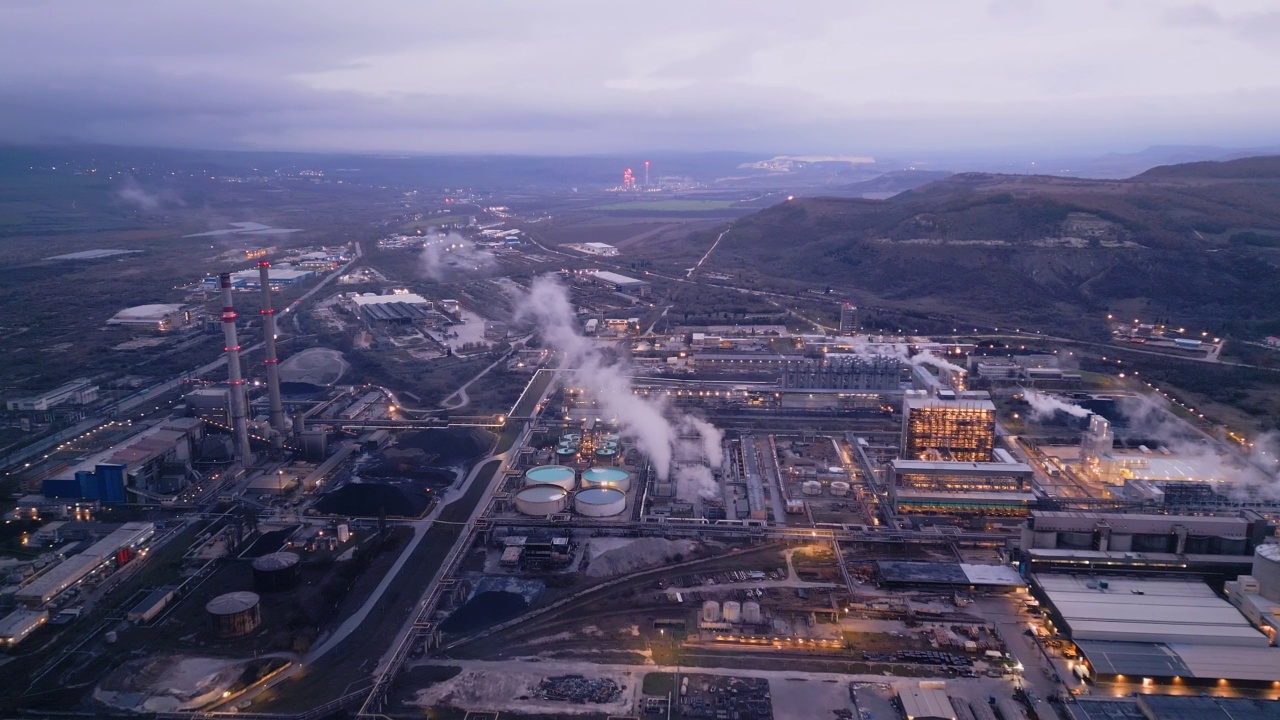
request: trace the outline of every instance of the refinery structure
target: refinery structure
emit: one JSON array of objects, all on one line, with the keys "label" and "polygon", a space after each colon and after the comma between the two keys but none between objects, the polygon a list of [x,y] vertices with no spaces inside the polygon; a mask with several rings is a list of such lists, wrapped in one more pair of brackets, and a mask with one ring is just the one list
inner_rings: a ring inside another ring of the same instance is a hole
[{"label": "refinery structure", "polygon": [[[459,221],[438,236],[389,236],[381,251],[450,254],[494,274],[468,283],[385,281],[352,250],[318,252],[281,269],[259,254],[251,271],[223,272],[198,286],[216,306],[223,356],[208,368],[108,406],[91,377],[9,404],[32,420],[77,407],[88,426],[14,465],[24,490],[9,520],[31,524],[29,561],[4,566],[0,648],[51,652],[33,675],[74,678],[94,664],[92,707],[124,714],[349,712],[365,717],[421,715],[440,706],[479,717],[517,711],[519,696],[548,716],[573,703],[616,716],[771,717],[787,702],[814,702],[811,716],[866,717],[903,708],[909,717],[1042,719],[1092,693],[1122,696],[1153,686],[1276,697],[1280,502],[1249,484],[1257,468],[1240,448],[1203,438],[1137,383],[1091,386],[1046,346],[1028,350],[957,336],[868,333],[853,302],[830,303],[830,329],[783,324],[680,324],[664,318],[673,283],[620,265],[625,243],[581,242],[557,259],[585,266],[545,273],[546,256],[495,221]],[[431,401],[368,370],[379,352],[434,371],[468,359],[474,370]],[[126,311],[135,331],[163,335],[192,320],[179,305]],[[500,404],[483,405],[486,373],[515,379]],[[626,192],[656,189],[648,164],[622,181]],[[130,648],[162,646],[167,662],[144,663]],[[342,342],[306,345],[316,327]],[[83,644],[61,643],[83,629]]]}]

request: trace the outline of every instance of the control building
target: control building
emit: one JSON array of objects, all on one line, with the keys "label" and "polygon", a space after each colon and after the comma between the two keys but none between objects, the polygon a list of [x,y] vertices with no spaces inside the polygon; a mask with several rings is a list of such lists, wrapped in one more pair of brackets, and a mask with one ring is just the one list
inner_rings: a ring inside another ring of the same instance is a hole
[{"label": "control building", "polygon": [[916,393],[909,393],[904,396],[901,447],[901,457],[908,460],[944,460],[975,463],[985,463],[991,461],[995,435],[995,405],[989,400],[962,394],[953,399],[932,397]]},{"label": "control building", "polygon": [[1024,517],[1039,498],[1032,489],[1033,469],[1027,464],[1015,462],[961,462],[896,460],[891,463],[892,477],[890,496],[895,514],[959,514],[1011,516]]},{"label": "control building", "polygon": [[1237,516],[1110,514],[1083,512],[1033,511],[1023,528],[1020,546],[1024,562],[1031,572],[1085,572],[1114,573],[1118,572],[1185,573],[1233,576],[1249,572],[1253,560],[1252,549],[1275,530],[1266,519],[1254,512],[1246,511]]}]

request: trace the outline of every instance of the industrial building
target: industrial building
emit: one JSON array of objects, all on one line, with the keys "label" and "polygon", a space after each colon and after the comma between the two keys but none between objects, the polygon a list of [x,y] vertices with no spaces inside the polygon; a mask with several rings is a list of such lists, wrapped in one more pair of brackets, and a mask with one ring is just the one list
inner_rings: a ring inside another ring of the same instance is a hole
[{"label": "industrial building", "polygon": [[20,609],[12,612],[0,619],[0,648],[7,648],[17,645],[37,629],[47,622],[48,616],[44,610],[24,610]]},{"label": "industrial building", "polygon": [[1116,572],[1202,573],[1233,576],[1248,572],[1252,562],[1252,550],[1275,529],[1263,516],[1249,510],[1233,516],[1114,514],[1036,510],[1032,512],[1023,528],[1020,546],[1023,559],[1031,572],[1054,570]]},{"label": "industrial building", "polygon": [[983,399],[968,393],[960,394],[954,399],[932,397],[919,393],[909,393],[904,396],[901,448],[902,458],[912,460],[946,460],[979,463],[991,461],[995,435],[995,405],[988,399]]},{"label": "industrial building", "polygon": [[107,325],[129,327],[163,332],[190,327],[195,324],[198,314],[191,309],[178,304],[150,304],[123,309],[107,321]]},{"label": "industrial building", "polygon": [[[269,284],[274,289],[290,286],[314,278],[317,274],[315,270],[307,269],[301,269],[282,264],[283,265],[270,267],[269,272]],[[233,287],[251,290],[261,289],[260,272],[256,269],[241,271],[232,274]]]},{"label": "industrial building", "polygon": [[582,252],[588,254],[609,257],[618,256],[618,250],[616,247],[609,244],[598,242],[588,242],[574,246]]},{"label": "industrial building", "polygon": [[123,444],[95,454],[43,481],[42,490],[47,497],[98,501],[107,504],[129,503],[129,491],[148,497],[170,496],[185,487],[193,472],[191,464],[203,432],[203,422],[197,418],[175,418],[140,433]]},{"label": "industrial building", "polygon": [[891,465],[890,497],[896,514],[972,514],[1025,516],[1039,498],[1032,488],[1033,469],[1026,464],[1014,462],[961,462],[906,460],[894,460]]},{"label": "industrial building", "polygon": [[1280,675],[1280,648],[1272,647],[1268,636],[1251,625],[1244,615],[1200,580],[1036,574],[1031,577],[1033,592],[1048,609],[1050,621],[1075,642],[1092,677],[1101,682],[1132,682],[1222,686],[1234,683],[1270,686]]},{"label": "industrial building", "polygon": [[588,276],[597,283],[617,292],[621,292],[634,295],[644,296],[648,294],[650,285],[648,281],[640,280],[609,271],[598,270],[590,272]]},{"label": "industrial building", "polygon": [[898,358],[883,356],[867,356],[833,354],[820,359],[784,359],[780,387],[787,389],[840,390],[893,392],[899,390],[902,379],[902,363]]},{"label": "industrial building", "polygon": [[224,426],[230,426],[231,422],[230,397],[230,389],[224,385],[199,388],[186,394],[184,398],[190,413],[195,417]]},{"label": "industrial building", "polygon": [[171,585],[154,590],[132,608],[126,615],[127,620],[136,624],[149,623],[163,611],[175,597],[176,588]]},{"label": "industrial building", "polygon": [[8,411],[43,412],[62,405],[86,405],[98,400],[99,387],[87,379],[77,379],[48,392],[35,396],[15,399],[7,401],[7,407]]},{"label": "industrial building", "polygon": [[841,335],[850,335],[856,332],[858,324],[857,318],[858,308],[850,302],[846,301],[841,304],[839,320],[838,331]]},{"label": "industrial building", "polygon": [[15,600],[22,606],[33,609],[41,609],[59,595],[69,589],[106,564],[128,558],[154,535],[156,529],[151,522],[133,522],[125,524],[82,552],[72,556],[42,574],[35,577],[15,593]]},{"label": "industrial building", "polygon": [[1280,544],[1263,544],[1256,549],[1250,574],[1239,576],[1236,580],[1225,583],[1225,589],[1229,602],[1241,611],[1250,622],[1268,635],[1274,644],[1280,631]]},{"label": "industrial building", "polygon": [[902,704],[902,712],[907,720],[956,720],[957,715],[944,689],[926,685],[927,683],[905,684],[897,687],[897,695]]}]

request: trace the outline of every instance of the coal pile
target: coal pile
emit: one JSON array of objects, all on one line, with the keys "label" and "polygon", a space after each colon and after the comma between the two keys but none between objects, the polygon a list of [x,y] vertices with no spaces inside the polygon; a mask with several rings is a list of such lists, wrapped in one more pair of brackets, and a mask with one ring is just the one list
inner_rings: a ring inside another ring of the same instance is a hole
[{"label": "coal pile", "polygon": [[466,633],[501,623],[517,616],[526,610],[529,604],[522,594],[505,591],[485,591],[477,594],[450,615],[440,626],[440,631],[448,633]]},{"label": "coal pile", "polygon": [[425,451],[418,448],[403,449],[396,447],[384,450],[369,464],[361,467],[360,475],[364,480],[409,481],[436,489],[449,486],[454,481],[454,473],[450,470],[429,465],[433,458]]},{"label": "coal pile", "polygon": [[395,441],[396,449],[400,451],[418,450],[423,451],[427,464],[438,467],[446,467],[470,462],[484,455],[494,443],[495,435],[480,428],[440,428],[422,430],[398,435]]},{"label": "coal pile", "polygon": [[383,515],[390,517],[418,518],[424,515],[430,506],[433,494],[429,488],[419,487],[409,483],[395,483],[375,482],[367,483],[353,482],[325,495],[316,503],[315,508],[319,513],[357,517],[379,517]]}]

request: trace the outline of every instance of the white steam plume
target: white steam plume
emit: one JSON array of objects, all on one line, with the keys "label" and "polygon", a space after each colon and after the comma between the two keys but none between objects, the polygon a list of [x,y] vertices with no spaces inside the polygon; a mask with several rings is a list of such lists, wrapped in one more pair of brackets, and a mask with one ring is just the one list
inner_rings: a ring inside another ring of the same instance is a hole
[{"label": "white steam plume", "polygon": [[116,193],[117,197],[124,203],[144,212],[153,212],[168,204],[183,206],[183,202],[172,194],[167,192],[157,193],[148,192],[131,176],[125,176],[124,185]]},{"label": "white steam plume", "polygon": [[518,304],[516,318],[534,320],[548,346],[565,354],[565,366],[575,371],[577,382],[587,389],[607,414],[618,419],[622,436],[635,443],[651,462],[658,478],[664,480],[670,476],[673,456],[678,440],[677,426],[686,426],[697,432],[708,455],[713,444],[716,449],[712,460],[723,460],[719,447],[720,433],[711,425],[687,416],[680,418],[678,425],[668,420],[665,402],[661,395],[647,398],[634,395],[629,377],[621,366],[609,363],[600,347],[580,334],[566,289],[552,275],[535,278],[528,294]]},{"label": "white steam plume", "polygon": [[921,365],[926,364],[931,365],[939,369],[962,373],[966,372],[963,368],[951,363],[940,357],[928,351],[924,351],[911,358],[910,362],[914,365]]},{"label": "white steam plume", "polygon": [[682,465],[677,468],[674,474],[676,485],[676,496],[682,500],[691,501],[695,498],[710,499],[717,499],[721,498],[720,487],[715,480],[711,469],[704,465],[699,464],[695,465]]},{"label": "white steam plume", "polygon": [[470,240],[456,233],[450,233],[443,237],[433,237],[424,242],[419,261],[422,272],[433,280],[442,281],[449,275],[460,272],[479,270],[495,262],[494,256],[490,253],[480,249]]},{"label": "white steam plume", "polygon": [[1024,400],[1032,407],[1032,419],[1039,419],[1052,418],[1057,411],[1062,411],[1079,418],[1087,418],[1093,414],[1084,408],[1061,400],[1050,395],[1031,389],[1023,389]]}]

